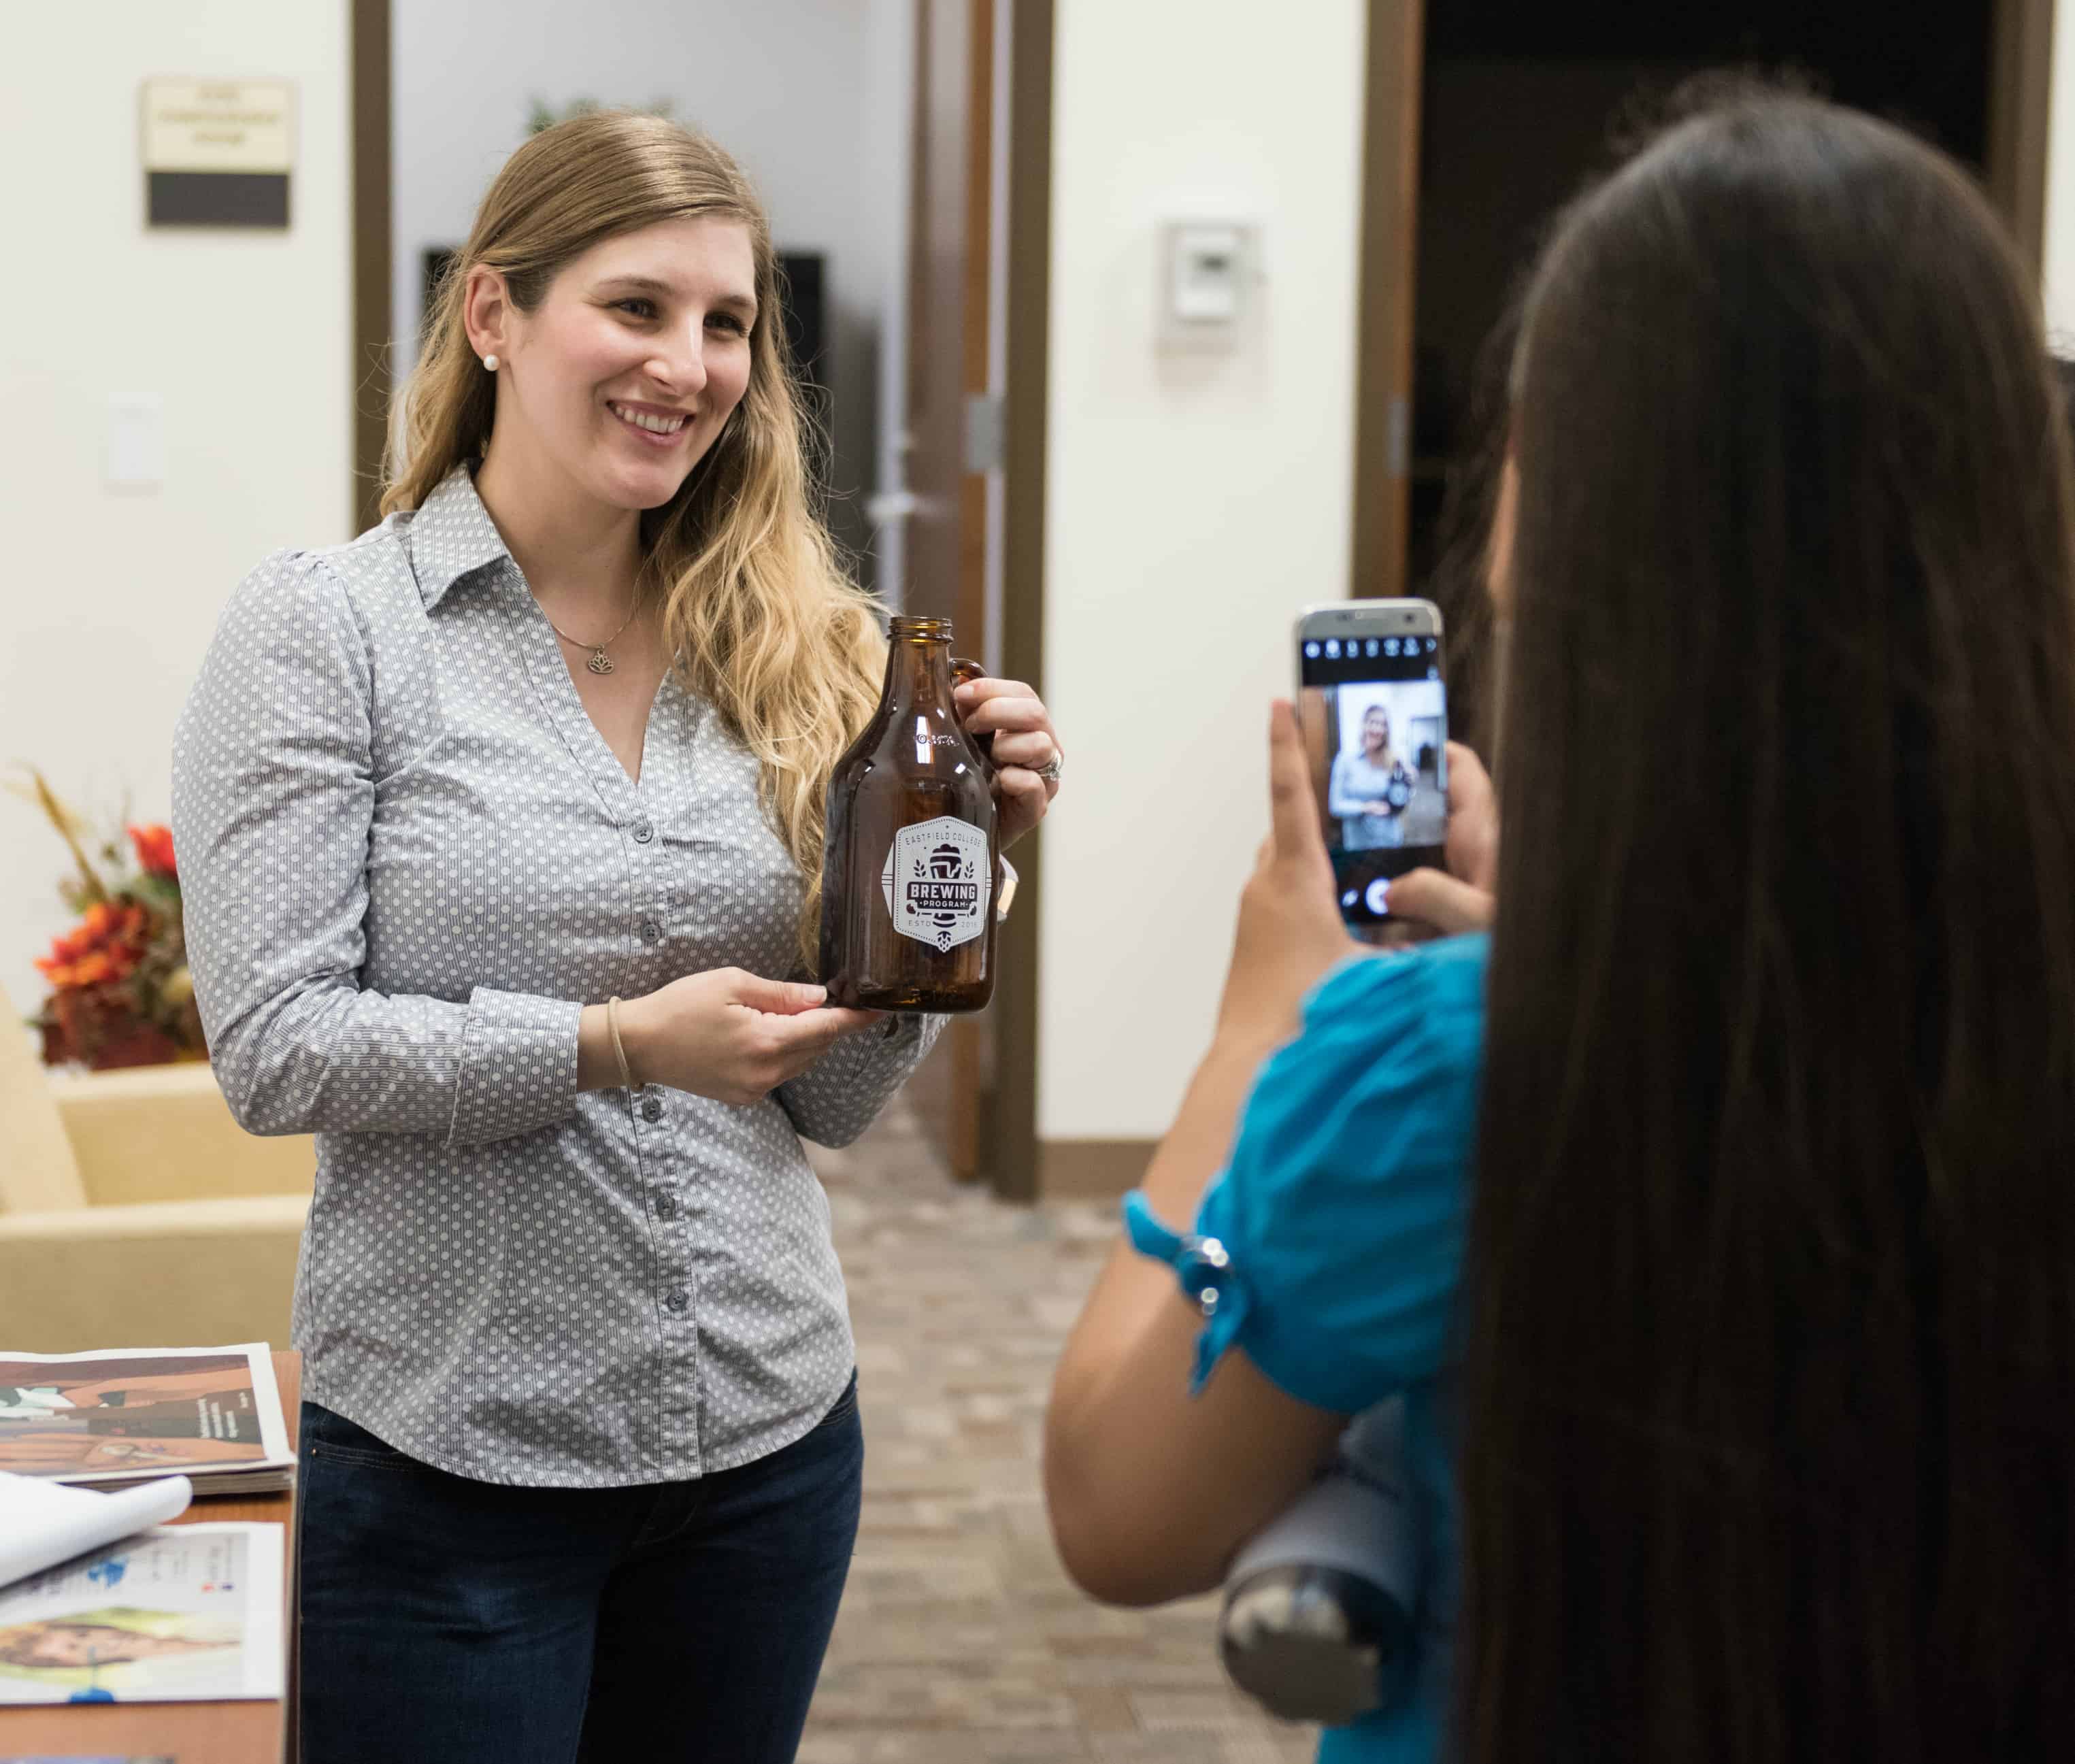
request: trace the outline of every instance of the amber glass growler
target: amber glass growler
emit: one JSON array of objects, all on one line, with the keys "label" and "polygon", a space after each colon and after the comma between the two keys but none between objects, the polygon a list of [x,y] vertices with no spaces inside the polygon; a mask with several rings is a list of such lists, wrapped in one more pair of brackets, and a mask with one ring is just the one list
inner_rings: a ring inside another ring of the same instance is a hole
[{"label": "amber glass growler", "polygon": [[880,1011],[975,1012],[988,1004],[994,981],[997,837],[992,768],[980,739],[967,736],[957,720],[952,698],[954,678],[979,673],[971,665],[952,662],[949,620],[894,618],[884,685],[876,714],[834,770],[828,791],[820,948],[822,978],[832,1005]]}]

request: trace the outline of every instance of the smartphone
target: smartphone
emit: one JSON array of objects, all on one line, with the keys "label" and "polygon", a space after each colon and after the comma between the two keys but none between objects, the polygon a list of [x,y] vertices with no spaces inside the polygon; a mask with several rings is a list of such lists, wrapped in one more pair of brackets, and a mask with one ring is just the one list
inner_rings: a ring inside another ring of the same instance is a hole
[{"label": "smartphone", "polygon": [[1403,598],[1345,601],[1306,609],[1294,627],[1298,714],[1344,921],[1359,931],[1388,922],[1387,886],[1391,880],[1417,868],[1442,865],[1447,818],[1447,720],[1441,615],[1431,601]]}]

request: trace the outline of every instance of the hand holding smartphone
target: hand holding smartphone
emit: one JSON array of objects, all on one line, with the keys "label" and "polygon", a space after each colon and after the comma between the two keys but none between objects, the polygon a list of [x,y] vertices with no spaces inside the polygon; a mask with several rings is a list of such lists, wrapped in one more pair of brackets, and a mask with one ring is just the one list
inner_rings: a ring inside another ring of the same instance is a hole
[{"label": "hand holding smartphone", "polygon": [[1307,608],[1293,630],[1298,710],[1344,923],[1369,935],[1391,921],[1386,897],[1389,882],[1416,868],[1443,866],[1448,797],[1448,735],[1440,613],[1429,600],[1406,598],[1347,601]]}]

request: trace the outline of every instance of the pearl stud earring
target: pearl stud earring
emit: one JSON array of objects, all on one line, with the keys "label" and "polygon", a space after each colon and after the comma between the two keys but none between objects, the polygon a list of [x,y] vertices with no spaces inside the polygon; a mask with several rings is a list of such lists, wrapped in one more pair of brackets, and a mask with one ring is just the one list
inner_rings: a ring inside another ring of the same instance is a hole
[{"label": "pearl stud earring", "polygon": [[495,354],[490,354],[483,358],[483,363],[487,371],[494,373],[498,370],[499,364],[499,358]]}]

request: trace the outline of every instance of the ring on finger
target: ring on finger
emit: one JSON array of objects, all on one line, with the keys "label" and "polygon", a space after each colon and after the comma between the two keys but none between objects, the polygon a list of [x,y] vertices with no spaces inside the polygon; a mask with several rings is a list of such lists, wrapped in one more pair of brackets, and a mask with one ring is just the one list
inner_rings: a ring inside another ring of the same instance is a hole
[{"label": "ring on finger", "polygon": [[1063,753],[1054,743],[1050,758],[1045,765],[1033,768],[1037,776],[1048,783],[1057,783],[1060,779],[1063,768]]}]

